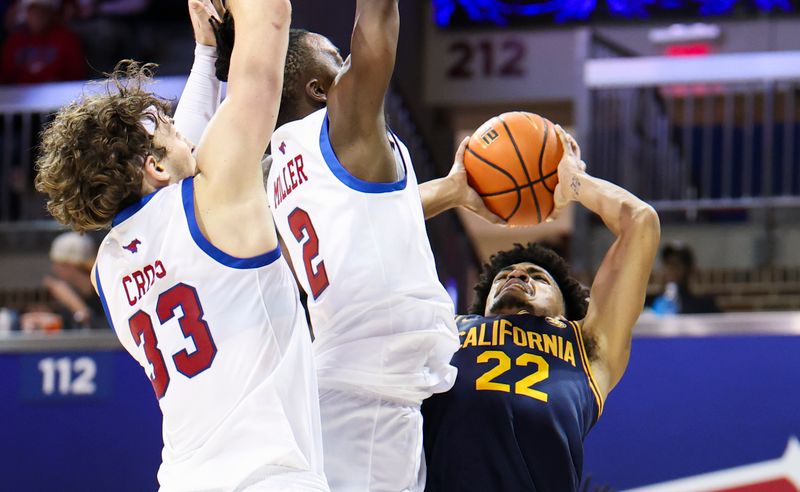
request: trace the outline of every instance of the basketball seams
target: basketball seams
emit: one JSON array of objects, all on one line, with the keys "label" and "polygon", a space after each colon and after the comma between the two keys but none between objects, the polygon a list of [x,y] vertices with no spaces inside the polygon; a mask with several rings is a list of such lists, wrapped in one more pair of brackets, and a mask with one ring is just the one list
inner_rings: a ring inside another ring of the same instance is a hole
[{"label": "basketball seams", "polygon": [[[544,176],[543,164],[543,160],[548,142],[549,132],[550,127],[548,126],[549,121],[545,118],[541,118],[544,125],[543,138],[542,146],[540,152],[538,163],[539,171],[539,176]],[[554,193],[554,190],[550,188],[544,180],[541,180],[543,185],[548,192]],[[530,116],[524,113],[521,113],[529,120],[534,127],[533,121]]]},{"label": "basketball seams", "polygon": [[527,187],[529,187],[533,197],[537,212],[538,222],[540,223],[542,220],[541,208],[534,187],[535,185],[530,177],[525,163],[518,146],[516,140],[502,116],[497,117],[502,124],[508,135],[513,146],[525,175],[528,181]]},{"label": "basketball seams", "polygon": [[[485,164],[507,176],[517,187],[513,189],[500,193],[501,194],[508,193],[516,191],[517,195],[516,205],[511,213],[507,217],[503,217],[504,220],[508,221],[517,211],[521,205],[522,201],[521,193],[521,189],[525,188],[528,186],[519,186],[513,176],[506,170],[494,164],[478,154],[467,146],[466,151]],[[479,193],[480,196],[486,196]]]},{"label": "basketball seams", "polygon": [[[544,177],[536,181],[541,183],[548,192],[553,194],[556,192],[548,186],[546,179],[554,175],[557,175],[558,169],[554,171],[546,176],[544,176],[543,164],[543,160],[545,153],[549,135],[549,122],[546,118],[540,117],[542,120],[544,125],[543,140],[538,163],[539,167],[539,175]],[[534,121],[528,113],[518,112],[518,113],[523,115],[530,123],[535,130],[536,126]],[[555,203],[553,203],[546,215],[549,216],[555,208]]]},{"label": "basketball seams", "polygon": [[[519,185],[514,188],[509,189],[497,192],[487,193],[479,193],[479,196],[484,197],[488,197],[497,196],[517,191],[518,192],[529,187],[527,183],[526,185]],[[545,180],[557,175],[557,171],[554,171],[549,174],[535,181],[530,183],[534,185],[541,183]]]},{"label": "basketball seams", "polygon": [[[541,149],[538,163],[539,169],[539,175],[542,176],[544,175],[543,164],[543,160],[545,153],[548,141],[549,133],[549,129],[548,120],[542,117],[543,125],[544,123],[543,141]],[[552,194],[554,194],[554,190],[551,190],[548,186],[546,180],[542,179],[541,184],[546,190]],[[551,210],[548,211],[546,216],[549,216],[555,206],[554,201],[552,207],[551,205]],[[557,167],[555,172],[557,175]]]}]

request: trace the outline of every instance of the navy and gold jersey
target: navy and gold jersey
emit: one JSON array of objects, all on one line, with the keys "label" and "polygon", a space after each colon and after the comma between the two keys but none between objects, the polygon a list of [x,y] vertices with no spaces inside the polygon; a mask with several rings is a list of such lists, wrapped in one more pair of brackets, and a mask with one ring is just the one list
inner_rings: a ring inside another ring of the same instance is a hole
[{"label": "navy and gold jersey", "polygon": [[428,470],[426,492],[466,492],[565,491],[578,490],[583,466],[583,440],[602,412],[603,401],[592,376],[579,327],[575,323],[523,314],[497,317],[465,316],[457,319],[461,344],[451,363],[459,369],[455,385],[449,392],[432,396],[423,403],[425,456]]}]

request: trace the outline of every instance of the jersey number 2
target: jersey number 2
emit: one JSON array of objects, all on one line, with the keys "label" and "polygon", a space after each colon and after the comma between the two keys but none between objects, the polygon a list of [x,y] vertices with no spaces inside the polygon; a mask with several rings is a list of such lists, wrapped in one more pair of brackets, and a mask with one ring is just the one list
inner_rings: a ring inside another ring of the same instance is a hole
[{"label": "jersey number 2", "polygon": [[[178,322],[184,336],[192,339],[196,349],[190,354],[185,348],[172,356],[176,369],[190,379],[211,366],[217,351],[207,323],[203,318],[203,310],[195,288],[180,282],[160,295],[156,307],[156,313],[161,326],[174,318],[176,309],[180,307],[183,313]],[[158,347],[158,341],[151,316],[140,309],[129,320],[129,327],[134,340],[137,345],[143,342],[145,354],[153,369],[151,380],[157,398],[162,398],[166,393],[170,380],[163,354]]]},{"label": "jersey number 2", "polygon": [[312,296],[315,300],[327,287],[329,283],[325,267],[324,260],[320,261],[315,269],[311,262],[319,255],[319,240],[310,217],[307,212],[300,208],[296,208],[288,215],[288,222],[291,231],[298,243],[302,243],[305,236],[309,237],[303,245],[303,256],[304,266]]}]

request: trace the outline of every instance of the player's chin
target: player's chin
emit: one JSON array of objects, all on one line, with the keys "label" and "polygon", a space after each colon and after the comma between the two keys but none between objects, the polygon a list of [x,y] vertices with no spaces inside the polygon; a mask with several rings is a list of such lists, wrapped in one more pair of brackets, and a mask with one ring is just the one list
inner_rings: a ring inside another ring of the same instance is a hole
[{"label": "player's chin", "polygon": [[532,312],[533,307],[527,295],[519,289],[506,289],[498,294],[498,295],[493,301],[490,307],[490,312],[497,315],[502,314],[515,314],[522,310],[526,310]]}]

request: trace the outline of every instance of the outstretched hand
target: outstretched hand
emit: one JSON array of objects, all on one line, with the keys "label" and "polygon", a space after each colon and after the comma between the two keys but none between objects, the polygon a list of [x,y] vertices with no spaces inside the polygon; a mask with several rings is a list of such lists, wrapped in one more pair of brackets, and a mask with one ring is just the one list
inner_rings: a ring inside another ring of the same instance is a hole
[{"label": "outstretched hand", "polygon": [[221,19],[221,14],[225,11],[220,0],[188,0],[189,11],[196,42],[202,45],[211,46],[216,46],[216,39],[212,25],[212,19],[220,23]]},{"label": "outstretched hand", "polygon": [[469,139],[467,136],[461,143],[456,153],[453,165],[446,179],[450,182],[456,197],[456,200],[459,205],[475,213],[484,219],[494,224],[506,224],[505,220],[491,212],[486,206],[477,191],[472,188],[469,184],[465,167],[463,161]]},{"label": "outstretched hand", "polygon": [[558,210],[570,202],[576,200],[580,191],[580,182],[577,175],[585,174],[586,169],[586,165],[581,159],[580,152],[580,148],[574,138],[557,124],[556,128],[563,150],[562,158],[558,166],[558,174],[559,182],[555,189],[554,193],[555,209]]}]

